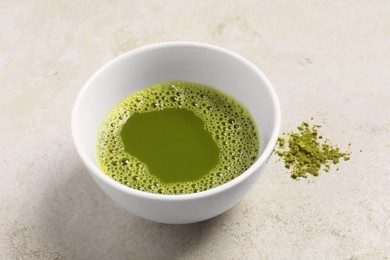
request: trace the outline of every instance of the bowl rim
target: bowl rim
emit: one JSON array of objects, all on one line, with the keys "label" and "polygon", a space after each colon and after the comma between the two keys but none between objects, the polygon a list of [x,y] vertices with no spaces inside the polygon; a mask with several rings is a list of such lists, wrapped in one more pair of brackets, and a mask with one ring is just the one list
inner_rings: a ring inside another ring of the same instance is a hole
[{"label": "bowl rim", "polygon": [[[264,164],[272,154],[273,150],[278,138],[281,124],[281,112],[279,99],[273,86],[263,72],[247,59],[229,50],[212,44],[190,41],[170,41],[166,42],[155,43],[139,47],[129,51],[113,59],[104,65],[93,74],[87,81],[80,90],[74,103],[71,116],[71,126],[72,138],[77,151],[83,162],[89,170],[98,178],[115,189],[133,196],[142,197],[147,199],[160,200],[170,200],[178,201],[198,199],[215,195],[231,188],[237,185],[246,179]],[[257,73],[270,93],[275,114],[275,120],[272,128],[272,132],[268,143],[258,159],[244,172],[232,180],[221,185],[198,193],[182,194],[157,194],[134,189],[117,182],[109,177],[94,163],[80,144],[76,120],[78,116],[78,111],[80,103],[86,91],[94,80],[99,75],[109,67],[122,60],[141,53],[157,49],[170,48],[176,48],[179,47],[192,47],[206,49],[213,51],[219,52],[232,57],[243,63]]]}]

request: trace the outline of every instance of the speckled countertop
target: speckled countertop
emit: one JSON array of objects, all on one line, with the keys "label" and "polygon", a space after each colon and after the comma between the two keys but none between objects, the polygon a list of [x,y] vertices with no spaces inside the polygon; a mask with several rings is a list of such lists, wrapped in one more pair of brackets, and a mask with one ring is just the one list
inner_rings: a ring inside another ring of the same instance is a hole
[{"label": "speckled countertop", "polygon": [[[389,259],[390,253],[390,2],[382,0],[310,1],[221,1],[115,1],[96,3],[92,1],[9,1],[0,1],[0,226],[0,258],[5,259],[276,259]],[[320,132],[344,149],[351,141],[353,154],[350,161],[339,165],[339,171],[332,171],[319,177],[294,181],[274,156],[257,186],[233,209],[214,219],[197,224],[176,226],[153,223],[134,216],[120,208],[104,195],[86,171],[74,148],[70,131],[71,110],[78,91],[94,71],[116,56],[142,45],[169,40],[191,40],[215,44],[236,52],[249,59],[266,73],[278,92],[282,107],[282,131],[291,131],[301,122],[312,117],[323,126]]]}]

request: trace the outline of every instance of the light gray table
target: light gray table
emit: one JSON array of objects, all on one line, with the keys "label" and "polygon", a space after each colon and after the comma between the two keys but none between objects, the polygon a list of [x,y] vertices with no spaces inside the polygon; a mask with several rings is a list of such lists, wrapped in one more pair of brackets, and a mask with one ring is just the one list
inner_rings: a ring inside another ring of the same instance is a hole
[{"label": "light gray table", "polygon": [[[275,259],[303,258],[389,259],[390,253],[390,2],[381,0],[313,1],[179,1],[117,1],[97,4],[93,1],[0,1],[0,8],[0,224],[0,252],[4,259],[20,258],[29,259],[214,259],[218,258]],[[70,131],[70,116],[73,103],[78,91],[93,72],[116,56],[142,45],[169,40],[192,40],[216,44],[236,52],[249,59],[267,74],[280,96],[283,120],[282,131],[291,131],[301,122],[313,116],[322,127],[321,133],[344,149],[351,141],[353,154],[350,161],[339,165],[340,169],[317,177],[295,182],[274,156],[261,180],[245,199],[233,209],[215,219],[192,225],[172,226],[153,223],[137,218],[118,207],[99,190],[84,168],[73,146]]]}]

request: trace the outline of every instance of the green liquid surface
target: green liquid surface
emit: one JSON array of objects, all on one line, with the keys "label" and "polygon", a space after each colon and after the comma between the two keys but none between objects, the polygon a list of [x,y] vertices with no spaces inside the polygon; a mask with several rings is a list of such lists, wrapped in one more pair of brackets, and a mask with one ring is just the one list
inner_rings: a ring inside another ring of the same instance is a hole
[{"label": "green liquid surface", "polygon": [[211,134],[204,129],[204,122],[191,111],[184,109],[166,109],[166,110],[135,114],[136,115],[130,117],[122,128],[121,135],[125,147],[125,151],[137,158],[146,164],[151,174],[163,182],[170,183],[190,181],[194,181],[208,174],[213,167],[218,163],[219,157],[219,149],[212,138]]},{"label": "green liquid surface", "polygon": [[133,94],[125,99],[112,110],[105,119],[100,128],[97,137],[97,157],[100,167],[109,177],[122,184],[138,190],[154,193],[169,194],[185,194],[203,191],[216,187],[230,181],[245,172],[259,157],[260,147],[260,138],[257,127],[248,110],[240,103],[234,99],[210,87],[194,83],[181,81],[174,81],[159,84]]}]

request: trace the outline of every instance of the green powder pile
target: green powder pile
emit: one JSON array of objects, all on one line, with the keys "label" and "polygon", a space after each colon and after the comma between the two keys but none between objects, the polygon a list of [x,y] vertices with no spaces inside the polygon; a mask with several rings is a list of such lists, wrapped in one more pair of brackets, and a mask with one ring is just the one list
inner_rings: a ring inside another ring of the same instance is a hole
[{"label": "green powder pile", "polygon": [[319,125],[314,125],[310,127],[308,122],[303,122],[298,128],[298,132],[284,133],[283,137],[279,137],[277,147],[275,148],[275,152],[284,162],[286,168],[291,170],[291,177],[295,179],[301,177],[305,178],[310,174],[316,176],[318,176],[321,170],[329,173],[331,164],[335,164],[339,163],[340,159],[347,161],[350,159],[350,152],[341,152],[339,148],[330,144],[328,139],[324,139],[318,132]]}]

